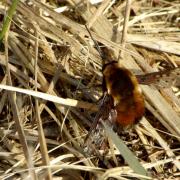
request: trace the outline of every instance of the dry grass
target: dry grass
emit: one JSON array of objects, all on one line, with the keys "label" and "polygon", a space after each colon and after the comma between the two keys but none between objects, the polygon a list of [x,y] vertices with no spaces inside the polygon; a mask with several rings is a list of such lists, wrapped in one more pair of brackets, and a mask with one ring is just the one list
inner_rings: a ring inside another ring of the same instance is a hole
[{"label": "dry grass", "polygon": [[[25,178],[29,176],[33,179],[42,179],[45,175],[47,179],[107,179],[111,177],[119,179],[128,179],[132,177],[145,178],[134,173],[123,159],[120,153],[111,140],[109,139],[108,152],[96,148],[97,154],[88,157],[84,151],[84,140],[91,126],[98,108],[97,101],[102,96],[102,90],[98,87],[102,82],[102,61],[98,53],[92,44],[93,42],[83,24],[87,24],[91,30],[93,38],[97,40],[101,45],[107,47],[113,56],[118,59],[119,54],[123,57],[120,63],[127,68],[139,73],[146,73],[161,70],[163,63],[180,66],[180,5],[178,0],[170,1],[149,0],[141,1],[132,1],[129,19],[127,8],[125,24],[123,22],[126,5],[126,1],[114,1],[106,0],[97,4],[92,4],[87,1],[50,1],[44,4],[37,0],[31,0],[27,3],[19,2],[11,23],[10,29],[6,33],[0,55],[0,78],[1,82],[0,111],[0,152],[0,179]],[[178,179],[180,175],[180,115],[180,92],[178,87],[173,87],[166,89],[158,89],[143,85],[142,89],[145,97],[147,111],[140,123],[120,137],[136,156],[143,166],[151,175],[155,179]],[[11,4],[9,0],[7,5],[0,2],[0,19]]]}]

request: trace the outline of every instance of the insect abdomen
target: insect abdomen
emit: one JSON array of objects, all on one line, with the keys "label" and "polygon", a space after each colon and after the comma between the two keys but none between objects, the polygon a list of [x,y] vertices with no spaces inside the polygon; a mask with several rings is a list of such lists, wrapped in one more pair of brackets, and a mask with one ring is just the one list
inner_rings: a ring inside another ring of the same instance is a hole
[{"label": "insect abdomen", "polygon": [[124,127],[136,123],[143,116],[144,112],[144,99],[142,94],[137,80],[135,76],[128,70],[124,68],[119,67],[117,63],[107,64],[103,71],[105,85],[108,92],[112,97],[114,102],[114,107],[117,113],[117,117],[116,121],[122,126]]}]

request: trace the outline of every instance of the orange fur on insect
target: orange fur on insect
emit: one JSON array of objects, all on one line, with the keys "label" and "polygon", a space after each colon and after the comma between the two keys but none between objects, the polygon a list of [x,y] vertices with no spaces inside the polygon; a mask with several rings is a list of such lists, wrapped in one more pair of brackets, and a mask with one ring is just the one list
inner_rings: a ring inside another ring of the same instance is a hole
[{"label": "orange fur on insect", "polygon": [[114,104],[114,107],[117,113],[117,117],[116,120],[121,126],[125,127],[133,124],[138,122],[142,117],[144,113],[145,108],[144,105],[144,99],[136,77],[128,70],[126,68],[120,67],[119,66],[117,62],[112,62],[110,63],[105,65],[103,69],[103,75],[104,79],[103,82],[105,90],[107,90],[108,94],[112,96]]}]

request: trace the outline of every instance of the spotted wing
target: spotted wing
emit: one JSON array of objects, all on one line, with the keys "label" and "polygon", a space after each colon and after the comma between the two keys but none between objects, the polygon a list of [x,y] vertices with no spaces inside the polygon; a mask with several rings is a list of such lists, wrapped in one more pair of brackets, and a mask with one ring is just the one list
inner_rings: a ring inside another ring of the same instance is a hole
[{"label": "spotted wing", "polygon": [[142,75],[136,75],[136,79],[137,78],[139,83],[142,84],[148,85],[152,84],[158,87],[163,88],[169,87],[173,85],[179,87],[180,85],[180,67],[175,68],[162,71],[157,72],[149,73]]},{"label": "spotted wing", "polygon": [[106,120],[113,121],[112,118],[116,118],[117,117],[112,117],[111,113],[113,110],[113,106],[112,97],[105,93],[105,94],[103,98],[98,112],[96,115],[91,127],[87,136],[85,140],[84,147],[86,147],[85,150],[86,153],[91,155],[94,150],[93,146],[94,148],[95,146],[98,150],[102,144],[102,143],[106,137],[104,135],[104,128],[103,128],[101,123],[98,122]]}]

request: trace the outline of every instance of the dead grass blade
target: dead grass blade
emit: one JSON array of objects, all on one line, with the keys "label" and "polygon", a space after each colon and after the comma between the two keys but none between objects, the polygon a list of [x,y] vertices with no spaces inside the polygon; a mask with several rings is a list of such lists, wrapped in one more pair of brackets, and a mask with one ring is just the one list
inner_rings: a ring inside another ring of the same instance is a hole
[{"label": "dead grass blade", "polygon": [[[175,0],[169,1],[131,1],[131,5],[126,7],[129,1],[102,1],[96,2],[75,0],[71,1],[46,1],[31,0],[27,1],[19,1],[16,12],[8,15],[8,19],[11,23],[8,35],[8,42],[3,41],[0,50],[0,140],[1,149],[0,178],[8,178],[12,179],[29,177],[30,172],[42,180],[49,172],[49,178],[80,179],[107,179],[111,176],[115,179],[126,179],[134,177],[145,179],[142,175],[134,173],[121,154],[115,147],[115,142],[111,139],[107,145],[103,127],[96,129],[105,140],[96,145],[92,140],[93,151],[89,155],[85,153],[84,142],[97,114],[100,109],[97,102],[103,94],[102,87],[102,66],[104,61],[118,60],[118,55],[122,55],[120,65],[131,70],[139,75],[156,72],[174,67],[180,67],[180,62],[179,1]],[[120,131],[118,135],[138,159],[141,165],[151,173],[153,179],[174,179],[179,178],[179,174],[180,108],[180,88],[177,84],[167,89],[161,89],[147,85],[142,85],[142,89],[146,103],[146,110],[144,118],[138,125],[127,131]],[[0,28],[3,32],[5,27],[2,19],[8,14],[7,7],[11,7],[13,1],[7,0],[6,4],[0,0]],[[101,59],[85,26],[89,26],[92,36],[98,43],[101,49],[107,49],[107,54],[111,55]],[[179,79],[178,73],[172,77],[167,79]],[[46,162],[46,166],[42,166],[42,161]],[[25,166],[25,158],[29,165]],[[11,76],[6,75],[7,70]],[[98,134],[94,133],[90,138]],[[39,146],[40,140],[43,145]],[[20,136],[16,133],[18,129]],[[9,84],[5,83],[9,79]]]}]

